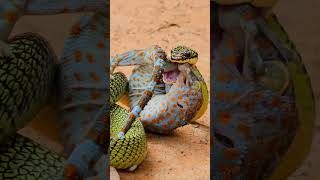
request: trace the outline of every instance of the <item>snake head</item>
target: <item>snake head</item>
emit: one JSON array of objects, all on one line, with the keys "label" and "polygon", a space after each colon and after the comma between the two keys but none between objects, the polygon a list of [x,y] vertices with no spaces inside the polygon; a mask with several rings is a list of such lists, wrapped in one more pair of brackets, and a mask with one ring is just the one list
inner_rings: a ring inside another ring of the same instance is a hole
[{"label": "snake head", "polygon": [[171,59],[168,61],[179,63],[183,63],[196,64],[196,63],[198,60],[198,53],[194,50],[185,46],[177,46],[171,50]]},{"label": "snake head", "polygon": [[197,64],[196,63],[198,59],[198,53],[194,50],[185,46],[177,46],[171,50],[171,59],[168,60],[165,65],[163,75],[163,81],[167,84],[171,85],[176,82],[177,78],[181,72],[182,73],[187,77],[187,84],[190,85],[192,81],[190,71],[191,73],[191,66],[195,64]]}]

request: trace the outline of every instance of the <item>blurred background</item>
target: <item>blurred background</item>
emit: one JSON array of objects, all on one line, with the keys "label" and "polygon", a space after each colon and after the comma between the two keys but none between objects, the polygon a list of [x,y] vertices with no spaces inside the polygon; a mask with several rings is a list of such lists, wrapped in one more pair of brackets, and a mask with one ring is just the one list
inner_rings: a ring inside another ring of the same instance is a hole
[{"label": "blurred background", "polygon": [[[210,38],[209,17],[209,0],[174,0],[141,0],[137,1],[111,0],[111,56],[130,50],[145,48],[158,43],[168,54],[171,48],[179,44],[189,46],[198,51],[199,55],[199,61],[197,65],[204,77],[209,88],[210,84],[209,74],[210,70],[209,61]],[[206,113],[199,121],[203,126],[196,128],[189,126],[181,128],[172,136],[164,136],[148,135],[148,157],[134,173],[120,171],[121,179],[209,179],[209,160],[210,142],[208,127],[210,123],[208,109]],[[319,22],[320,16],[320,1],[314,0],[305,1],[293,0],[280,0],[273,10],[278,16],[280,21],[294,42],[302,56],[312,81],[317,105],[319,104],[320,96],[320,78],[318,74],[320,69],[320,26]],[[54,48],[58,56],[61,54],[64,40],[68,34],[71,25],[79,18],[80,14],[70,15],[40,16],[27,16],[18,21],[13,34],[30,31],[39,33],[47,38]],[[20,132],[60,153],[61,149],[58,138],[55,111],[52,107],[46,107],[29,126]],[[311,151],[305,162],[289,179],[294,180],[316,180],[320,178],[320,172],[318,168],[320,164],[320,130],[319,107],[317,106],[317,125]],[[130,68],[118,69],[129,74],[131,70]]]}]

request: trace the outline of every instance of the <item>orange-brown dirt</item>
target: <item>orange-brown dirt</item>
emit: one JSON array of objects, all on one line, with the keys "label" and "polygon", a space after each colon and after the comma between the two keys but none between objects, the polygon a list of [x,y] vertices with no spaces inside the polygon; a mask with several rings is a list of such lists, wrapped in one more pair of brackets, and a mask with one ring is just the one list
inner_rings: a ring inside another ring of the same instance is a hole
[{"label": "orange-brown dirt", "polygon": [[[167,52],[173,47],[179,44],[190,46],[198,51],[200,57],[197,65],[209,86],[209,61],[210,37],[209,32],[209,0],[178,0],[174,1],[166,0],[141,0],[137,1],[111,0],[111,56],[128,50],[144,48],[157,44],[164,48]],[[209,110],[198,122],[206,125],[200,128],[189,126],[178,129],[174,135],[170,136],[148,135],[148,157],[135,172],[119,171],[121,179],[204,179],[209,179],[209,156],[210,144],[209,131],[205,126],[209,126]],[[316,0],[312,0],[303,3],[297,0],[281,0],[275,7],[276,13],[300,52],[312,79],[317,105],[320,98],[320,77],[317,73],[320,66],[318,58],[320,54],[320,39],[318,34],[320,30],[320,23],[318,25],[320,2]],[[28,31],[37,32],[46,37],[53,46],[59,56],[63,47],[63,42],[72,23],[79,18],[79,14],[75,15],[61,15],[36,17],[32,16],[25,17],[20,20],[14,30],[13,34]],[[24,128],[21,132],[26,135],[56,151],[61,152],[61,146],[58,141],[55,111],[51,108],[45,108],[28,127]],[[317,125],[310,155],[300,169],[291,176],[289,180],[317,180],[320,176],[318,168],[320,164],[320,129],[319,108],[317,108]],[[131,69],[125,68],[119,69],[128,73]]]}]

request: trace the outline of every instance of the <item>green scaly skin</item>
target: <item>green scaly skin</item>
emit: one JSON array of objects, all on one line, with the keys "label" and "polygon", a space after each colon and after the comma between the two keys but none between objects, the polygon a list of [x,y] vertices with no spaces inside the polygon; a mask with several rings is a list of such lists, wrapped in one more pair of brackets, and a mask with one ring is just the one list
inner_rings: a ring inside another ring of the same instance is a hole
[{"label": "green scaly skin", "polygon": [[123,169],[134,168],[138,166],[145,158],[147,153],[147,143],[144,129],[142,123],[139,121],[134,122],[131,127],[122,139],[117,139],[117,134],[126,123],[129,116],[129,111],[122,107],[114,103],[120,99],[128,90],[128,82],[125,75],[121,73],[117,72],[112,75],[110,86],[110,95],[111,93],[110,102],[111,106],[110,115],[110,122],[111,126],[110,131],[110,165],[118,169]]},{"label": "green scaly skin", "polygon": [[[49,96],[53,94],[53,87],[55,71],[54,58],[54,54],[45,41],[38,35],[31,33],[27,33],[15,37],[8,42],[12,48],[12,52],[15,58],[0,58],[0,83],[2,88],[0,90],[0,115],[1,119],[0,130],[1,130],[0,137],[1,142],[0,153],[0,179],[58,179],[62,178],[62,174],[66,161],[60,154],[56,153],[25,137],[16,133],[16,131],[27,125],[48,101]],[[146,152],[146,144],[144,131],[140,123],[140,128],[130,130],[135,136],[130,138],[138,137],[132,142],[136,142],[135,146],[126,146],[120,147],[135,153],[128,155],[139,157],[138,161],[134,159],[129,159],[126,163],[136,164],[141,162],[145,156]],[[128,82],[124,74],[120,73],[114,73],[110,83],[110,102],[114,103],[127,91]],[[117,119],[117,121],[111,120],[111,129],[117,128],[124,121],[128,113],[125,109],[113,104],[111,111],[111,117]],[[123,156],[127,157],[127,154],[117,154],[114,159],[121,158]],[[131,148],[143,147],[138,151]],[[129,141],[129,138],[124,138],[122,142]],[[110,148],[112,153],[114,148]]]},{"label": "green scaly skin", "polygon": [[130,168],[134,169],[145,159],[147,152],[147,143],[145,134],[143,126],[140,121],[135,121],[125,135],[124,138],[116,139],[118,138],[111,138],[117,136],[117,134],[126,123],[129,115],[129,112],[125,109],[118,105],[112,105],[110,115],[111,122],[109,122],[113,125],[110,129],[110,165],[118,169],[126,169]]},{"label": "green scaly skin", "polygon": [[54,179],[58,178],[63,168],[66,161],[59,155],[43,147],[27,138],[17,134],[16,131],[25,126],[40,110],[45,103],[52,91],[54,76],[54,57],[50,48],[46,48],[47,44],[43,39],[34,34],[26,34],[15,37],[9,41],[13,55],[17,58],[0,58],[0,83],[3,88],[0,89],[0,112],[1,122],[0,127],[1,131],[0,136],[1,141],[0,156],[0,179]]},{"label": "green scaly skin", "polygon": [[48,98],[52,93],[54,74],[54,57],[51,49],[44,47],[48,47],[46,42],[41,38],[34,34],[25,34],[9,40],[13,55],[18,58],[9,59],[1,58],[0,61],[0,82],[2,87],[0,93],[0,101],[1,105],[0,114],[1,119],[0,123],[0,143],[4,142],[9,136],[15,134],[15,132],[26,125],[32,117],[39,112],[41,106],[47,103]]}]

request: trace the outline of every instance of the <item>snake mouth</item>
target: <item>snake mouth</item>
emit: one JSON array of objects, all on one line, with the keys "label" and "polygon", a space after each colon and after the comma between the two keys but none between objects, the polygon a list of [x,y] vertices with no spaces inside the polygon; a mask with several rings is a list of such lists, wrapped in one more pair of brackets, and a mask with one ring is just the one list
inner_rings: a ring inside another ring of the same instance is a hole
[{"label": "snake mouth", "polygon": [[172,60],[179,60],[186,59],[188,58],[180,54],[172,54],[171,57]]},{"label": "snake mouth", "polygon": [[181,63],[179,64],[187,63],[192,64],[192,65],[197,63],[198,59],[197,57],[189,58],[186,57],[182,55],[172,55],[170,61],[173,63]]},{"label": "snake mouth", "polygon": [[172,84],[176,82],[178,75],[179,77],[180,72],[178,68],[178,64],[176,63],[169,63],[164,69],[163,75],[163,79],[164,83],[168,84]]}]

